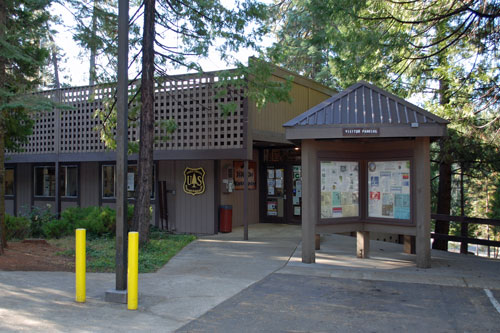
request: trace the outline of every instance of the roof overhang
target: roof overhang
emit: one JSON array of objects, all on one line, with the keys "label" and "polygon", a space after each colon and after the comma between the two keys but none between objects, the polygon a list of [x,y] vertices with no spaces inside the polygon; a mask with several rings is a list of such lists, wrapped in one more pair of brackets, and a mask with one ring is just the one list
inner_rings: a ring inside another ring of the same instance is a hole
[{"label": "roof overhang", "polygon": [[[315,125],[291,127],[286,127],[286,140],[314,139],[339,139],[362,138],[379,138],[402,137],[440,137],[448,135],[446,127],[441,124],[431,124],[395,125],[388,125],[368,126],[364,124],[362,125],[345,125],[341,126],[335,125]],[[364,129],[363,133],[346,133],[346,129],[357,130]]]}]

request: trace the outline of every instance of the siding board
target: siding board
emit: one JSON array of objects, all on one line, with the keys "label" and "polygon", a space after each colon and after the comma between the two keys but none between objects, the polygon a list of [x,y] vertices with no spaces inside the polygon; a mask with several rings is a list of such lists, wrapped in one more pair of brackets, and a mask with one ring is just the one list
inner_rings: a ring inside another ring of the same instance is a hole
[{"label": "siding board", "polygon": [[101,171],[98,162],[85,162],[80,164],[80,189],[81,207],[95,206],[99,206],[100,186],[100,178],[99,176]]},{"label": "siding board", "polygon": [[[175,224],[178,232],[185,233],[189,233],[212,234],[214,229],[214,202],[215,197],[214,188],[214,161],[210,160],[199,161],[175,161],[175,180],[176,186],[175,211]],[[186,167],[197,168],[202,167],[205,171],[205,192],[200,195],[193,196],[183,191],[184,171]]]},{"label": "siding board", "polygon": [[32,175],[32,171],[31,164],[18,164],[16,171],[16,187],[17,209],[17,214],[18,214],[30,208],[31,206],[32,185],[31,183]]}]

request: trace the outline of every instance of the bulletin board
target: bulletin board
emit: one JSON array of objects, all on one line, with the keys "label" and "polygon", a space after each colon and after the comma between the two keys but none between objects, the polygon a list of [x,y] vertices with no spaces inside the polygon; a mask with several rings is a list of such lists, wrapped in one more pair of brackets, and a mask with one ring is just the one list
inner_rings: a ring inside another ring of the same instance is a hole
[{"label": "bulletin board", "polygon": [[355,217],[359,216],[359,162],[345,161],[322,161],[320,164],[320,173],[321,181],[320,185],[321,191],[321,218],[324,219],[350,217]]},{"label": "bulletin board", "polygon": [[410,181],[410,160],[401,160],[399,161],[368,161],[368,217],[391,219],[410,220],[410,204],[411,200]]}]

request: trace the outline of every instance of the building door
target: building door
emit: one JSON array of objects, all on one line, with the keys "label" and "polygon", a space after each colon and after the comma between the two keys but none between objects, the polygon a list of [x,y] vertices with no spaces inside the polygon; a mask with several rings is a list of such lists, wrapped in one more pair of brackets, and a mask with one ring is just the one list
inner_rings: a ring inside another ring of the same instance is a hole
[{"label": "building door", "polygon": [[265,174],[266,180],[265,185],[263,219],[265,222],[278,223],[286,223],[301,224],[301,208],[302,198],[301,169],[300,165],[282,164],[265,165]]},{"label": "building door", "polygon": [[289,166],[288,176],[289,174],[288,196],[289,200],[287,200],[288,219],[287,223],[301,224],[302,204],[302,179],[301,164],[296,164]]},{"label": "building door", "polygon": [[266,165],[265,170],[266,179],[265,194],[265,201],[264,199],[265,207],[264,211],[265,217],[265,221],[277,223],[285,223],[286,215],[286,209],[285,205],[287,197],[285,183],[285,165]]}]

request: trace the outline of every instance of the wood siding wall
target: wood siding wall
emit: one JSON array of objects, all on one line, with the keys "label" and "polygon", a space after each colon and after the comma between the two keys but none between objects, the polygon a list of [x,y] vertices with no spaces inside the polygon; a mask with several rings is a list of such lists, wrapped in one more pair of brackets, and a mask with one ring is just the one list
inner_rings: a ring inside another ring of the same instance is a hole
[{"label": "wood siding wall", "polygon": [[[249,107],[251,127],[254,131],[262,131],[266,132],[279,133],[284,135],[285,131],[282,125],[286,122],[290,120],[330,97],[331,95],[303,84],[298,80],[297,82],[293,82],[290,94],[292,99],[292,103],[282,102],[281,103],[269,104],[260,111],[257,110],[254,103],[249,103]],[[272,80],[282,82],[285,80],[277,76],[272,76]]]},{"label": "wood siding wall", "polygon": [[5,212],[10,215],[15,215],[14,206],[14,200],[10,199],[5,199]]},{"label": "wood siding wall", "polygon": [[[168,223],[170,228],[176,229],[176,215],[175,204],[176,206],[177,191],[182,191],[182,188],[177,188],[175,176],[176,164],[174,161],[158,161],[158,181],[166,181],[168,185],[166,185],[168,193],[167,194],[167,203],[168,219]],[[174,194],[170,191],[175,191],[176,193]]]},{"label": "wood siding wall", "polygon": [[[175,225],[176,232],[183,233],[214,234],[215,217],[214,164],[213,160],[197,160],[193,161],[177,161],[173,162],[159,161],[159,180],[163,180],[167,181],[167,190],[175,190],[175,195],[170,193],[167,195],[170,225]],[[197,168],[202,167],[205,171],[205,191],[203,194],[194,196],[183,192],[184,172],[186,167]]]},{"label": "wood siding wall", "polygon": [[17,210],[17,214],[21,213],[21,212],[31,208],[32,204],[32,190],[33,192],[32,177],[33,179],[31,164],[18,164],[16,168],[16,188]]},{"label": "wood siding wall", "polygon": [[100,186],[100,178],[99,176],[101,171],[98,162],[85,162],[80,164],[80,188],[79,190],[81,207],[95,206],[99,206]]},{"label": "wood siding wall", "polygon": [[[223,193],[224,184],[221,184],[220,203],[222,205],[232,205],[232,222],[233,226],[243,226],[243,207],[244,203],[243,198],[243,190],[235,190],[231,193]],[[256,171],[257,189],[248,191],[248,223],[251,224],[259,223],[259,186],[260,182],[259,165],[258,152],[254,150],[253,155],[253,159],[256,163],[257,169]],[[219,171],[221,183],[226,176],[223,174],[226,167],[233,167],[233,160],[223,160],[221,163],[221,167]]]}]

